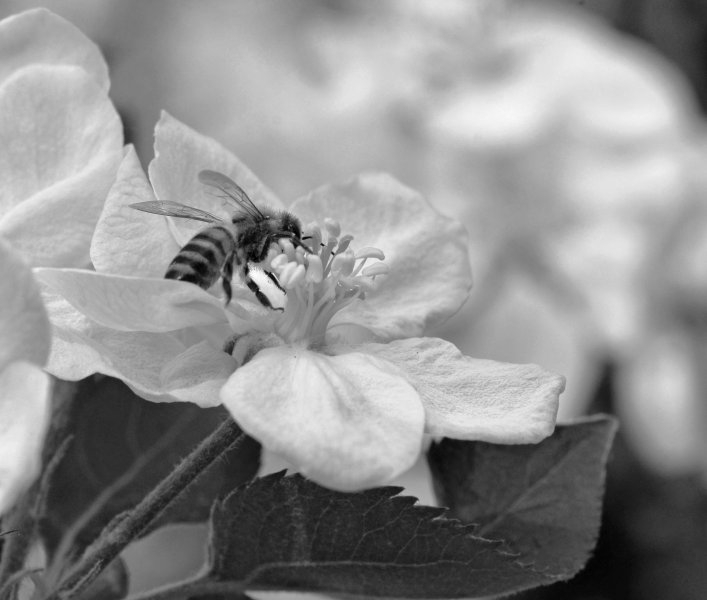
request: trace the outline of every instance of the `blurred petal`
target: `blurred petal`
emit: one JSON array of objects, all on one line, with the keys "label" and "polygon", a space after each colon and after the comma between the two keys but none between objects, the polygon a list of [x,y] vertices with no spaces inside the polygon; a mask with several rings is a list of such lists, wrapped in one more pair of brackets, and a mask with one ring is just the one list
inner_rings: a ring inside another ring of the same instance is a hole
[{"label": "blurred petal", "polygon": [[120,160],[122,143],[122,127],[117,114],[106,94],[85,71],[77,67],[32,66],[24,69],[10,78],[0,89],[0,145],[10,150],[0,154],[0,171],[4,184],[0,192],[0,235],[10,240],[34,266],[82,266],[88,263],[88,251],[91,237]]},{"label": "blurred petal", "polygon": [[249,363],[237,369],[223,388],[221,396],[224,404],[243,429],[272,451],[282,456],[301,470],[304,475],[328,487],[341,490],[354,490],[385,483],[412,466],[421,450],[424,414],[418,395],[393,366],[379,359],[358,353],[328,356],[289,346],[261,350]]},{"label": "blurred petal", "polygon": [[90,40],[72,24],[44,8],[36,8],[14,15],[0,21],[0,86],[15,71],[32,64],[59,65],[71,65],[80,67],[86,71],[103,90],[107,90],[109,85],[108,72],[106,64],[97,45]]},{"label": "blurred petal", "polygon": [[409,381],[420,395],[426,411],[426,431],[430,435],[506,444],[536,443],[553,433],[558,406],[558,398],[564,387],[564,378],[533,364],[519,365],[472,358],[462,355],[453,344],[437,338],[412,338],[384,344],[365,344],[356,349],[387,360],[403,371]]},{"label": "blurred petal", "polygon": [[621,363],[617,379],[617,390],[620,400],[617,404],[617,411],[622,424],[622,430],[635,453],[650,468],[665,476],[682,476],[705,468],[707,452],[704,435],[707,413],[698,373],[698,369],[704,369],[704,365],[698,365],[690,340],[678,331],[657,333],[649,339],[644,339],[639,347]]},{"label": "blurred petal", "polygon": [[235,203],[225,202],[218,198],[221,192],[209,188],[198,181],[198,172],[207,169],[221,172],[237,182],[256,204],[282,208],[282,204],[272,192],[242,163],[232,154],[216,141],[200,134],[180,122],[164,111],[155,129],[155,157],[149,166],[149,176],[158,199],[178,202],[207,210],[217,215],[226,217],[234,212]]},{"label": "blurred petal", "polygon": [[49,418],[50,383],[49,376],[36,366],[19,360],[0,369],[0,515],[10,508],[18,498],[32,483],[39,474],[41,466],[41,452]]},{"label": "blurred petal", "polygon": [[170,279],[158,279],[107,275],[87,270],[35,268],[36,278],[54,292],[58,293],[89,318],[104,326],[123,331],[165,332],[214,323],[227,323],[227,317],[221,301],[195,285]]},{"label": "blurred petal", "polygon": [[141,397],[157,402],[190,401],[202,406],[212,406],[220,402],[218,395],[220,388],[235,368],[235,361],[218,347],[206,342],[195,331],[191,336],[186,332],[175,334],[118,331],[95,323],[78,311],[59,295],[49,293],[44,296],[53,326],[52,350],[47,367],[47,371],[65,380],[78,380],[95,373],[100,373],[124,380]]},{"label": "blurred petal", "polygon": [[382,249],[391,272],[380,278],[380,286],[362,302],[355,303],[334,317],[332,325],[354,325],[366,327],[383,340],[422,334],[425,328],[438,324],[457,311],[468,296],[471,285],[471,273],[468,256],[466,231],[459,223],[436,212],[422,196],[385,174],[366,174],[358,177],[345,184],[325,186],[296,201],[291,208],[304,224],[330,217],[339,220],[343,232],[354,236],[353,248],[371,246]]},{"label": "blurred petal", "polygon": [[0,313],[0,372],[8,364],[15,361],[26,361],[41,366],[45,363],[49,352],[50,340],[50,325],[39,292],[39,288],[30,269],[10,247],[0,239]]},{"label": "blurred petal", "polygon": [[117,178],[108,195],[91,243],[91,259],[97,271],[120,275],[162,278],[169,264],[180,248],[170,231],[167,220],[160,216],[139,211],[128,206],[131,203],[155,200],[154,194],[133,147],[126,148],[124,159],[118,171]]}]

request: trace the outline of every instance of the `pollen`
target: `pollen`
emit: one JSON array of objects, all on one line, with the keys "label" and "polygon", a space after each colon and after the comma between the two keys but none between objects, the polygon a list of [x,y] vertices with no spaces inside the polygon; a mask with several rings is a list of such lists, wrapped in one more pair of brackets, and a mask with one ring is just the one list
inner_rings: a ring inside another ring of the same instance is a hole
[{"label": "pollen", "polygon": [[383,261],[385,257],[382,250],[372,247],[363,247],[356,251],[352,248],[353,236],[341,233],[341,227],[337,221],[326,218],[322,224],[312,223],[305,227],[304,241],[312,251],[307,253],[302,247],[294,248],[291,242],[285,239],[278,242],[280,252],[268,260],[270,269],[287,292],[287,305],[283,314],[279,315],[275,324],[275,332],[288,343],[302,342],[311,348],[324,344],[327,327],[333,316],[353,303],[365,299],[366,293],[375,288],[375,281],[377,277],[388,273],[388,266]]}]

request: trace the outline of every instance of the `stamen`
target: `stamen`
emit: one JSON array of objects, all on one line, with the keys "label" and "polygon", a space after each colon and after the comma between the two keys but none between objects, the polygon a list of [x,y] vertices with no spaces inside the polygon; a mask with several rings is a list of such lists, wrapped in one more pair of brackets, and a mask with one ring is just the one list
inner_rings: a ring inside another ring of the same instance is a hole
[{"label": "stamen", "polygon": [[355,257],[352,251],[346,251],[343,253],[335,255],[332,261],[331,272],[336,275],[345,276],[351,275],[355,264]]},{"label": "stamen", "polygon": [[[276,318],[273,324],[275,333],[288,343],[301,342],[310,347],[323,344],[329,322],[334,315],[354,302],[363,300],[368,292],[375,289],[374,277],[388,273],[388,266],[381,262],[385,255],[379,248],[365,247],[355,252],[349,247],[353,240],[351,235],[341,235],[340,224],[332,219],[325,219],[326,241],[322,245],[322,229],[318,223],[307,224],[304,238],[311,249],[311,254],[300,247],[295,249],[290,240],[284,239],[278,241],[280,253],[269,261],[269,267],[277,276],[280,283],[288,292],[288,301],[284,313]],[[364,266],[369,259],[376,260],[376,264]]]},{"label": "stamen", "polygon": [[312,222],[304,228],[305,234],[305,238],[309,238],[307,241],[309,246],[313,252],[318,252],[320,246],[322,241],[322,237],[321,230],[319,226],[316,222]]},{"label": "stamen", "polygon": [[289,283],[294,275],[294,273],[299,266],[296,262],[288,262],[284,267],[278,274],[278,279],[281,285],[287,289],[294,287]]},{"label": "stamen", "polygon": [[287,265],[289,261],[286,255],[281,253],[271,260],[270,263],[271,269],[278,272]]},{"label": "stamen", "polygon": [[339,222],[333,219],[329,218],[325,218],[324,223],[325,227],[327,231],[331,237],[338,238],[341,232],[341,228]]},{"label": "stamen", "polygon": [[356,251],[355,255],[356,259],[370,258],[374,258],[380,260],[385,260],[385,256],[382,250],[374,247],[363,247]]},{"label": "stamen", "polygon": [[373,265],[367,267],[362,270],[362,275],[366,277],[373,277],[384,274],[388,274],[389,270],[389,266],[384,263],[380,262]]},{"label": "stamen", "polygon": [[286,238],[281,238],[278,240],[278,244],[281,248],[283,252],[287,257],[291,261],[295,260],[295,251],[294,246],[290,240]]},{"label": "stamen", "polygon": [[307,269],[305,279],[307,282],[316,283],[321,283],[323,276],[323,268],[321,260],[319,256],[315,254],[307,256]]},{"label": "stamen", "polygon": [[346,251],[345,250],[349,247],[350,243],[353,239],[353,236],[347,234],[339,238],[338,244],[336,248],[336,254]]}]

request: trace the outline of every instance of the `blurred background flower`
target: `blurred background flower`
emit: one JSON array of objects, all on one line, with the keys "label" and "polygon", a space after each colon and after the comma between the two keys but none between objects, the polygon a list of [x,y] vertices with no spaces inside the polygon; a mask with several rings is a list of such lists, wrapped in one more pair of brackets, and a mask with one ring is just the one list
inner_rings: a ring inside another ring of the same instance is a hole
[{"label": "blurred background flower", "polygon": [[699,564],[707,558],[707,448],[705,299],[707,295],[707,183],[703,166],[707,148],[702,108],[707,100],[706,68],[707,1],[691,0],[670,3],[659,0],[452,0],[351,2],[344,0],[202,0],[198,2],[91,0],[0,2],[0,17],[40,3],[66,17],[100,45],[110,64],[111,96],[123,118],[127,137],[146,165],[152,155],[152,129],[163,108],[206,135],[218,138],[288,202],[324,181],[343,180],[364,169],[386,170],[465,222],[469,231],[475,284],[471,300],[443,329],[432,332],[454,341],[465,353],[507,361],[535,362],[568,376],[561,417],[601,408],[621,415],[623,438],[611,467],[604,534],[594,561],[572,587],[536,593],[540,597],[656,598],[663,597],[704,598],[707,584]]}]

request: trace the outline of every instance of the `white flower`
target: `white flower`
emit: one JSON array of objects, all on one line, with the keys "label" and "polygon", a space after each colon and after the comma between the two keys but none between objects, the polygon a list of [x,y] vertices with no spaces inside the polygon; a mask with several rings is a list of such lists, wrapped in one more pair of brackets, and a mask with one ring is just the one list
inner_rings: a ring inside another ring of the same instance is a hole
[{"label": "white flower", "polygon": [[19,256],[0,240],[0,337],[2,341],[0,347],[0,516],[9,509],[21,494],[38,476],[41,465],[41,451],[50,411],[50,389],[49,378],[41,368],[48,356],[50,344],[50,326],[30,269]]},{"label": "white flower", "polygon": [[97,47],[71,24],[45,9],[33,9],[3,20],[0,24],[0,116],[0,173],[3,183],[0,193],[0,234],[34,266],[87,266],[90,240],[108,190],[114,180],[122,150],[122,124],[108,96],[109,81],[106,65]]},{"label": "white flower", "polygon": [[269,265],[288,291],[283,312],[263,308],[244,285],[234,285],[234,299],[225,309],[221,298],[190,283],[161,279],[170,261],[193,231],[179,230],[186,225],[129,208],[129,204],[161,197],[217,212],[223,209],[196,176],[203,169],[217,170],[236,180],[257,204],[280,204],[243,164],[218,145],[164,114],[156,129],[156,157],[149,167],[151,188],[131,150],[127,154],[96,231],[91,252],[96,272],[73,269],[37,269],[56,336],[48,370],[62,378],[75,379],[97,371],[122,378],[141,396],[158,401],[189,400],[206,407],[222,401],[244,430],[323,485],[345,490],[385,483],[412,465],[421,450],[424,433],[504,443],[535,443],[552,432],[563,379],[533,365],[511,365],[465,357],[447,341],[419,336],[455,312],[466,298],[471,282],[465,231],[457,223],[440,215],[418,194],[385,175],[363,175],[343,185],[325,186],[294,202],[289,209],[302,220],[315,253],[297,252],[285,243]]}]

